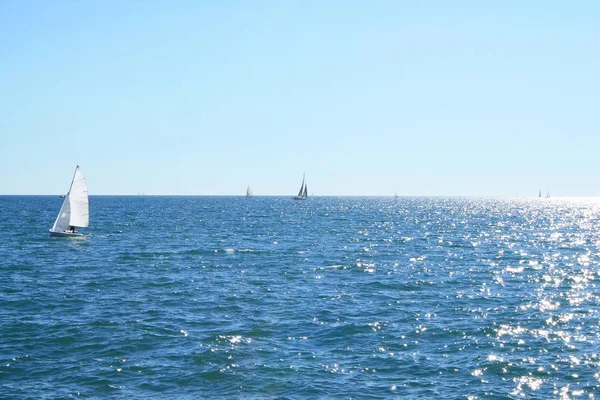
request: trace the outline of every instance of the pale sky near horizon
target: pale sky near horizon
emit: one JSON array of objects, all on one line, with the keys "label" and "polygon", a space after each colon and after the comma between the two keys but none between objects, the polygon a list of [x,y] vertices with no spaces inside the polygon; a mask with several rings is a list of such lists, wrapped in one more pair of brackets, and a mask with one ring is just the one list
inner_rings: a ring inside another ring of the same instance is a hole
[{"label": "pale sky near horizon", "polygon": [[555,196],[600,196],[600,1],[370,1],[239,1],[161,0],[127,1],[4,0],[0,2],[0,151],[0,194],[64,194],[78,163],[87,177],[91,194],[244,194],[248,183],[257,195],[294,195],[305,172],[311,194],[320,195],[393,195],[536,196],[539,189]]}]

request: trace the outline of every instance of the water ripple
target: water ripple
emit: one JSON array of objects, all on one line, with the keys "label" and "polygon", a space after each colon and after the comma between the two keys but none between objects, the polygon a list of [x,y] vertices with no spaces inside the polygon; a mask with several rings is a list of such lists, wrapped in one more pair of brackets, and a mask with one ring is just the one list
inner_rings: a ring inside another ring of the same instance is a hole
[{"label": "water ripple", "polygon": [[0,391],[5,398],[241,398],[553,398],[594,397],[600,389],[599,325],[600,203],[590,199],[312,198],[306,202],[292,202],[288,198],[196,197],[91,197],[92,227],[86,239],[73,241],[50,238],[46,234],[60,205],[59,197],[0,196],[0,274]]}]

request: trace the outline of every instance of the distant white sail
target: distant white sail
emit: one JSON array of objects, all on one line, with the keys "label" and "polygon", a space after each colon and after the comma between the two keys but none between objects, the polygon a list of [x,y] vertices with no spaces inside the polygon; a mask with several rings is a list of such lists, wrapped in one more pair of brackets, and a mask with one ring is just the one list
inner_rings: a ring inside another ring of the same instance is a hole
[{"label": "distant white sail", "polygon": [[303,180],[299,191],[297,196],[300,197],[304,196],[303,195],[303,193],[305,185],[305,177],[303,174]]},{"label": "distant white sail", "polygon": [[77,166],[74,174],[68,194],[66,195],[56,220],[50,232],[53,233],[65,233],[73,227],[78,227],[85,228],[89,227],[89,201],[87,183],[85,178],[79,166]]},{"label": "distant white sail", "polygon": [[303,178],[301,186],[299,191],[297,195],[293,197],[292,198],[292,199],[297,200],[306,200],[308,199],[308,195],[307,186],[305,180],[305,176],[303,173]]},{"label": "distant white sail", "polygon": [[247,187],[246,196],[248,197],[252,197],[253,195],[252,188],[251,190],[250,186]]}]

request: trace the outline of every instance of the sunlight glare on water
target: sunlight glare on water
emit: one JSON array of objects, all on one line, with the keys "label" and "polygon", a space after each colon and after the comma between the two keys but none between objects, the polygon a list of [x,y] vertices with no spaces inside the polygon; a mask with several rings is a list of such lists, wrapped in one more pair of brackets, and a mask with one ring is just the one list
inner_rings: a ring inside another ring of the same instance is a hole
[{"label": "sunlight glare on water", "polygon": [[165,397],[308,398],[338,397],[463,398],[594,398],[600,389],[600,301],[600,202],[592,199],[362,198],[313,197],[303,203],[280,197],[201,197],[103,196],[90,198],[91,226],[83,240],[53,239],[46,234],[60,206],[60,199],[48,196],[0,196],[0,274],[0,390],[8,398],[100,397],[131,398]]}]

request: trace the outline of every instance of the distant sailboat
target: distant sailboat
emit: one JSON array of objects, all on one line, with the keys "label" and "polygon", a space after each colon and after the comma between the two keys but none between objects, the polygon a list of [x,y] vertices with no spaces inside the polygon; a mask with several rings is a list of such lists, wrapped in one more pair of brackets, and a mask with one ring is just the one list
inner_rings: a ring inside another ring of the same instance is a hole
[{"label": "distant sailboat", "polygon": [[539,199],[540,198],[542,197],[542,193],[540,188],[538,195]]},{"label": "distant sailboat", "polygon": [[246,195],[246,197],[252,197],[253,195],[252,189],[251,189],[249,185],[247,188]]},{"label": "distant sailboat", "polygon": [[73,177],[69,191],[67,194],[54,224],[50,231],[50,236],[82,236],[82,233],[75,231],[76,227],[86,228],[89,227],[89,205],[88,190],[86,180],[79,166],[77,166]]},{"label": "distant sailboat", "polygon": [[550,198],[550,192],[547,192],[546,197],[546,198]]},{"label": "distant sailboat", "polygon": [[293,199],[296,200],[306,200],[308,199],[308,195],[307,186],[305,182],[305,175],[303,175],[303,179],[300,190],[299,190],[298,195],[297,195],[291,198]]}]

